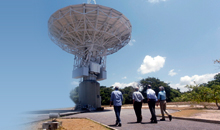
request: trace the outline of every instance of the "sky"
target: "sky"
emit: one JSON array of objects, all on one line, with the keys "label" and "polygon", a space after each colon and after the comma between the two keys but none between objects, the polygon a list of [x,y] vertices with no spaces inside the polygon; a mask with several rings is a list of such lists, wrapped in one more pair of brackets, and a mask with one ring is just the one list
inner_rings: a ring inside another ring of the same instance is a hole
[{"label": "sky", "polygon": [[[195,81],[198,84],[207,82],[213,79],[214,75],[220,72],[219,64],[214,64],[214,60],[220,59],[220,7],[220,0],[134,0],[96,0],[97,4],[113,8],[124,14],[130,20],[132,27],[132,38],[128,45],[127,45],[117,52],[111,55],[107,56],[107,79],[99,82],[103,86],[118,86],[122,88],[129,85],[135,86],[141,79],[149,77],[159,78],[160,80],[170,84],[172,88],[179,88],[182,92],[187,90],[183,87],[188,84],[193,85]],[[22,117],[21,113],[29,111],[56,108],[73,107],[74,103],[70,100],[69,95],[70,91],[79,84],[79,79],[72,79],[72,75],[74,56],[64,51],[52,42],[48,35],[48,21],[50,16],[56,11],[64,7],[71,5],[86,3],[87,0],[2,0],[0,6],[0,31],[1,35],[0,42],[0,99],[1,105],[0,109],[4,118],[0,127],[6,129],[10,129],[9,121],[16,121]]]}]

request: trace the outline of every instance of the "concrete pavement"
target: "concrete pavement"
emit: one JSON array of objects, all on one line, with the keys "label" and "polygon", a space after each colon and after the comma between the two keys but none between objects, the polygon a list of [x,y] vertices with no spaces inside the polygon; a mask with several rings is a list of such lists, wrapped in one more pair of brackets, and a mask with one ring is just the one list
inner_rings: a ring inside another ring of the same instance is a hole
[{"label": "concrete pavement", "polygon": [[[156,130],[196,130],[220,130],[220,124],[207,123],[195,121],[187,120],[174,119],[170,122],[167,118],[166,121],[159,121],[160,117],[157,117],[158,123],[156,124],[151,124],[150,121],[151,116],[150,113],[149,109],[142,109],[142,114],[143,118],[142,123],[135,123],[136,121],[136,117],[133,109],[122,109],[121,112],[122,127],[116,127],[114,126],[115,122],[115,114],[113,110],[111,109],[107,109],[107,110],[100,112],[95,112],[83,113],[67,116],[64,118],[88,118],[96,121],[111,127],[121,130],[143,130],[141,129]],[[156,109],[156,114],[160,114],[160,110],[158,109]],[[176,112],[176,110],[167,110],[171,113]]]}]

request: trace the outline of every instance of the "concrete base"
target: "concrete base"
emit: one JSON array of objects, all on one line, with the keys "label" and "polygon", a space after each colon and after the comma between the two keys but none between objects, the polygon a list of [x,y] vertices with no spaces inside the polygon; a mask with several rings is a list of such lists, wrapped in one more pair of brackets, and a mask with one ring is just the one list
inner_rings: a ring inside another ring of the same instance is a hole
[{"label": "concrete base", "polygon": [[50,130],[56,130],[61,127],[59,126],[62,126],[62,122],[58,122],[48,121],[49,122],[44,122],[42,125],[42,129],[45,130],[43,129]]},{"label": "concrete base", "polygon": [[101,107],[101,103],[100,90],[100,85],[97,81],[91,80],[84,80],[84,81],[80,83],[79,88],[79,100],[80,104],[83,108],[85,106],[89,107],[92,107],[96,109]]}]

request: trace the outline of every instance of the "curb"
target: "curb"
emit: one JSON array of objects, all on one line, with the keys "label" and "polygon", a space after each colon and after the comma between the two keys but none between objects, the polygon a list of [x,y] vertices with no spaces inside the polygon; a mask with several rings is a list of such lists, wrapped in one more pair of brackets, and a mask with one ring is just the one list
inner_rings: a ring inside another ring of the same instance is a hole
[{"label": "curb", "polygon": [[69,116],[69,115],[73,115],[81,113],[85,113],[87,111],[80,111],[76,112],[72,112],[60,113],[60,117]]},{"label": "curb", "polygon": [[96,121],[89,118],[85,118],[88,119],[99,124],[104,126],[112,130],[119,130],[114,128],[104,124]]},{"label": "curb", "polygon": [[[173,119],[188,120],[193,121],[203,122],[208,123],[220,124],[220,121],[214,120],[200,119],[196,118],[192,118],[180,117],[174,117],[172,116]],[[168,116],[165,116],[165,118],[168,118]],[[159,117],[163,117],[161,116],[156,116]]]}]

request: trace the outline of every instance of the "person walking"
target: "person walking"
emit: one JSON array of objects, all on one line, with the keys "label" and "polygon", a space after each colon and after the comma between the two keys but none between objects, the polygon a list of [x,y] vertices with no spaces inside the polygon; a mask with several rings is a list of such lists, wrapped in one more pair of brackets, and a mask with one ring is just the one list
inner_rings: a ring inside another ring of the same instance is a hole
[{"label": "person walking", "polygon": [[142,116],[141,112],[142,114],[141,110],[144,97],[143,96],[139,91],[139,89],[137,86],[135,89],[135,92],[133,92],[132,97],[133,101],[133,105],[134,109],[137,119],[137,123],[140,123],[142,120]]},{"label": "person walking", "polygon": [[116,117],[116,122],[115,126],[122,126],[120,117],[120,113],[123,100],[123,96],[122,93],[118,90],[119,88],[120,87],[116,86],[114,91],[112,91],[111,96],[110,103],[110,107],[112,106],[112,102],[113,104]]},{"label": "person walking", "polygon": [[166,109],[166,93],[163,86],[160,86],[159,88],[160,92],[158,94],[158,102],[160,103],[160,107],[162,116],[162,120],[161,118],[160,121],[165,121],[164,111],[168,116],[170,121],[172,120],[172,116],[170,114]]},{"label": "person walking", "polygon": [[151,123],[157,123],[157,120],[155,110],[155,106],[157,99],[156,95],[154,90],[151,89],[151,85],[147,85],[147,88],[149,89],[146,90],[148,102],[148,104],[151,114],[152,118],[151,116]]}]

